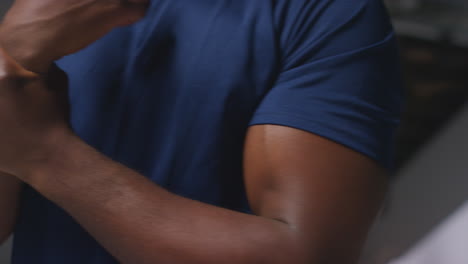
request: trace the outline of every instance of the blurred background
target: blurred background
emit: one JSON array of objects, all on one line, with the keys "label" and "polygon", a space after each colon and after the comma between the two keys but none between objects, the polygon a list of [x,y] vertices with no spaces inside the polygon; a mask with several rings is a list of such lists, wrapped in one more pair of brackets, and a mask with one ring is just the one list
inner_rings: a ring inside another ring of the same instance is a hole
[{"label": "blurred background", "polygon": [[[401,55],[407,86],[407,104],[397,140],[397,168],[393,174],[392,188],[385,206],[370,235],[362,260],[362,264],[468,264],[468,107],[466,103],[468,98],[468,0],[386,0],[401,44]],[[0,247],[0,264],[9,264],[10,243]],[[12,0],[0,0],[0,16],[10,4]]]},{"label": "blurred background", "polygon": [[372,231],[361,264],[468,264],[468,107],[466,103],[468,98],[468,0],[386,0],[400,41],[401,55],[407,87],[407,103],[397,142],[397,169],[394,173],[392,187],[387,203]]}]

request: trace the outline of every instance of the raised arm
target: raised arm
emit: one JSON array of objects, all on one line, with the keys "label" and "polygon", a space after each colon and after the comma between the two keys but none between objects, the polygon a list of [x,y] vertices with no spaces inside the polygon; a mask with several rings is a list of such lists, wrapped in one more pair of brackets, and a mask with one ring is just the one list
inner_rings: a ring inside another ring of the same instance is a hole
[{"label": "raised arm", "polygon": [[[17,63],[21,64],[24,68],[37,73],[44,73],[48,71],[53,61],[63,56],[67,55],[84,47],[96,40],[114,27],[126,25],[136,21],[144,16],[147,0],[118,1],[92,1],[72,0],[68,1],[58,0],[16,0],[0,26],[0,47],[8,52],[8,57],[12,57]],[[12,233],[15,223],[22,183],[16,177],[0,171],[0,244]],[[6,96],[11,89],[11,81],[16,78],[29,79],[34,75],[14,66],[13,60],[7,60],[4,53],[0,52],[0,110],[5,111],[9,106],[6,100],[11,94]],[[11,128],[4,122],[0,127],[0,134],[9,132]],[[13,113],[3,112],[2,114],[13,116]],[[4,145],[0,144],[0,148],[7,149]]]},{"label": "raised arm", "polygon": [[[306,132],[284,127],[272,126],[257,126],[250,130],[246,146],[245,176],[250,202],[256,215],[249,215],[220,208],[188,199],[169,193],[141,175],[105,157],[72,135],[55,137],[57,142],[47,146],[48,158],[46,162],[35,163],[14,173],[66,210],[112,254],[122,263],[219,263],[221,259],[225,264],[252,263],[293,263],[297,264],[324,263],[355,264],[368,228],[379,207],[385,188],[385,179],[380,168],[368,159],[346,148]],[[21,155],[31,155],[26,152]]]},{"label": "raised arm", "polygon": [[[122,263],[220,263],[288,263],[306,264],[313,263],[355,263],[364,237],[383,196],[385,183],[381,169],[371,160],[342,146],[307,132],[279,126],[254,126],[249,130],[245,150],[245,174],[249,200],[255,214],[250,215],[224,209],[184,198],[168,192],[136,172],[102,155],[75,136],[67,126],[65,111],[61,111],[60,90],[50,89],[42,79],[16,67],[1,80],[2,101],[15,103],[1,103],[0,124],[10,128],[8,132],[0,134],[0,170],[10,173],[27,183],[67,211],[114,256]],[[61,75],[57,73],[51,73],[54,78]],[[22,104],[30,107],[21,109]]]}]

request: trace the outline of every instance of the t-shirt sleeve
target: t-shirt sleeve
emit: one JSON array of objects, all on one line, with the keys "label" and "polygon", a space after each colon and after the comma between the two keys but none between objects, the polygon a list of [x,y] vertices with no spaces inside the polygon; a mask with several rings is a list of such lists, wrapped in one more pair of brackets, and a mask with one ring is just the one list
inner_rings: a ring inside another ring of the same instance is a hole
[{"label": "t-shirt sleeve", "polygon": [[282,68],[274,85],[261,102],[249,125],[270,124],[292,127],[310,132],[346,146],[369,157],[389,169],[393,166],[393,150],[395,130],[399,122],[402,100],[402,84],[397,47],[394,33],[384,6],[380,0],[307,0],[303,1],[287,0],[276,14],[280,32],[279,41],[282,53]]}]

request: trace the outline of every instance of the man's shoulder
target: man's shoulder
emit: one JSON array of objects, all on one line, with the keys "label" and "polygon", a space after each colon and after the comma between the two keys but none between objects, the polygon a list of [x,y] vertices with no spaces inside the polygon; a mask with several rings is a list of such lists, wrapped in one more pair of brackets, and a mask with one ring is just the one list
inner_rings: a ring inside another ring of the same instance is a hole
[{"label": "man's shoulder", "polygon": [[374,44],[385,39],[393,30],[385,7],[382,0],[277,0],[275,8],[275,21],[277,30],[283,51],[287,55],[299,50],[309,49],[311,52],[317,48],[321,48],[333,46],[333,49],[329,55]]}]

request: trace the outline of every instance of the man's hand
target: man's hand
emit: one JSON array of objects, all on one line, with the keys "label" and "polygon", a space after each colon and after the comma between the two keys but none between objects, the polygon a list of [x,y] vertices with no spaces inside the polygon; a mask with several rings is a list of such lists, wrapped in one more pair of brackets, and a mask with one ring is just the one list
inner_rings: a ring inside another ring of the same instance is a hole
[{"label": "man's hand", "polygon": [[65,74],[54,66],[50,69],[47,79],[26,70],[19,65],[0,48],[0,167],[0,171],[19,176],[24,175],[27,170],[41,164],[46,163],[46,158],[56,151],[65,137],[72,134],[68,121],[68,109],[66,88],[67,79]]},{"label": "man's hand", "polygon": [[0,28],[0,43],[7,52],[25,68],[34,72],[45,73],[53,61],[84,48],[101,37],[114,28],[131,24],[143,17],[149,0],[28,0],[16,0],[7,14]]}]

